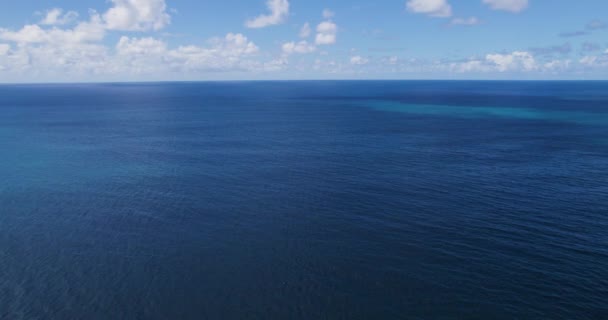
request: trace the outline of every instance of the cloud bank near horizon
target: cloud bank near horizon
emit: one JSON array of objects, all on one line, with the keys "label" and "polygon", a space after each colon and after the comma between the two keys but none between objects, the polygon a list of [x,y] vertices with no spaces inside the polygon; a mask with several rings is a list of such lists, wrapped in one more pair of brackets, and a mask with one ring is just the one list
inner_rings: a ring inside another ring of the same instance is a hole
[{"label": "cloud bank near horizon", "polygon": [[[373,77],[380,74],[405,77],[421,74],[439,78],[462,77],[494,77],[498,75],[542,77],[567,73],[578,74],[608,68],[608,51],[598,44],[586,43],[584,53],[574,57],[571,52],[554,48],[572,48],[570,44],[550,46],[546,48],[519,48],[509,51],[482,52],[463,58],[423,58],[393,54],[367,54],[359,47],[327,49],[337,46],[346,30],[338,25],[339,14],[328,8],[318,8],[318,16],[310,17],[302,24],[290,27],[291,5],[289,0],[270,0],[260,3],[260,8],[268,11],[253,18],[243,20],[245,29],[211,37],[203,43],[182,43],[175,45],[164,36],[175,20],[179,18],[164,0],[110,0],[109,6],[99,11],[91,8],[87,15],[67,8],[46,8],[39,22],[26,24],[19,28],[0,27],[0,73],[5,81],[125,79],[169,79],[222,78],[221,74],[249,78],[285,78],[292,74],[308,74],[312,77],[355,78]],[[475,16],[463,18],[454,15],[457,11],[448,0],[408,0],[405,4],[406,13],[442,20],[450,18],[446,28],[477,27],[486,23]],[[522,14],[532,5],[526,0],[479,0],[486,9],[514,15]],[[283,37],[264,47],[245,35],[247,29],[262,33],[268,28],[297,28],[291,37]],[[602,30],[604,25],[596,21],[593,28],[587,27],[588,32]]]}]

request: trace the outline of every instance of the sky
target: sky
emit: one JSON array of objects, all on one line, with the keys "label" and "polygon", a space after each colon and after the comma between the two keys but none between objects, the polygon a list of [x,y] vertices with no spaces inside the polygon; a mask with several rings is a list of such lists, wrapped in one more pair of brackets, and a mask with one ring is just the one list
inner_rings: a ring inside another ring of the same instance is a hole
[{"label": "sky", "polygon": [[590,80],[608,80],[608,1],[603,0],[335,0],[46,0],[18,0],[0,10],[0,82],[193,81],[201,80],[338,79],[505,79],[526,80],[541,79]]}]

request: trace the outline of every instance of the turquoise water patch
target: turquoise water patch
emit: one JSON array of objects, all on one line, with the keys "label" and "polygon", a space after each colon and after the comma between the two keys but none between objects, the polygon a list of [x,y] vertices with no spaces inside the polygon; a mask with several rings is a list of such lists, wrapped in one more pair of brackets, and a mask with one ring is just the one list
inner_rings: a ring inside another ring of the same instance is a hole
[{"label": "turquoise water patch", "polygon": [[576,111],[570,111],[528,108],[494,107],[487,107],[483,106],[479,107],[467,106],[439,105],[409,104],[390,101],[366,101],[364,106],[379,110],[386,111],[425,115],[443,116],[465,118],[482,118],[491,117],[534,120],[556,121],[590,125],[597,125],[608,124],[608,114]]}]

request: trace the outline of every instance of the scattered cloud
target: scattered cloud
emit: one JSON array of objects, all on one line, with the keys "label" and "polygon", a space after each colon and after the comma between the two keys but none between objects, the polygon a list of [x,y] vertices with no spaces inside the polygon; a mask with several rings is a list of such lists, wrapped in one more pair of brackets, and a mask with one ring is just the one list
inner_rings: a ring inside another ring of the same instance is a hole
[{"label": "scattered cloud", "polygon": [[470,72],[526,72],[533,71],[538,69],[538,65],[534,57],[531,53],[524,51],[515,51],[515,52],[504,54],[488,54],[482,59],[471,59],[464,61],[451,63],[448,68],[452,71],[461,73]]},{"label": "scattered cloud", "polygon": [[535,59],[532,54],[522,51],[517,51],[510,54],[490,54],[486,56],[486,60],[494,64],[499,72],[512,71],[522,70],[523,71],[529,71],[533,70],[537,68]]},{"label": "scattered cloud", "polygon": [[318,45],[328,45],[335,44],[337,39],[337,33],[338,29],[336,24],[330,21],[324,21],[319,24],[316,29],[317,33],[316,35],[315,42]]},{"label": "scattered cloud", "polygon": [[568,59],[566,60],[554,60],[547,62],[543,65],[544,70],[553,72],[558,71],[563,71],[568,69],[571,67],[572,61]]},{"label": "scattered cloud", "polygon": [[529,5],[528,0],[483,0],[483,3],[488,5],[494,10],[498,10],[507,11],[511,12],[516,13],[520,12],[526,9]]},{"label": "scattered cloud", "polygon": [[[122,36],[115,47],[108,47],[106,36],[109,27],[107,18],[93,12],[88,21],[78,22],[74,27],[64,28],[54,25],[50,27],[34,24],[28,25],[16,30],[0,29],[0,41],[18,44],[15,48],[8,44],[0,44],[0,69],[5,75],[12,74],[15,79],[22,77],[31,81],[45,76],[54,79],[98,79],[105,76],[114,77],[121,75],[125,79],[139,75],[169,76],[173,74],[181,75],[207,71],[252,70],[261,71],[280,68],[281,64],[274,61],[261,63],[258,59],[252,59],[259,51],[259,47],[242,34],[229,32],[225,37],[211,39],[208,46],[185,45],[171,49],[165,41],[151,37],[141,38]],[[144,30],[149,27],[154,28],[153,24],[147,24],[148,18],[135,23],[123,25],[119,28],[130,26],[138,30]]]},{"label": "scattered cloud", "polygon": [[309,23],[307,21],[301,28],[299,34],[300,37],[303,38],[307,38],[311,35],[312,31]]},{"label": "scattered cloud", "polygon": [[[600,39],[580,39],[597,41],[577,41],[555,45],[531,47],[523,50],[494,52],[459,60],[414,58],[415,48],[408,50],[393,45],[401,43],[400,38],[380,29],[365,30],[362,35],[386,42],[387,48],[342,48],[336,51],[343,57],[335,57],[322,46],[336,44],[339,28],[333,20],[334,14],[329,8],[322,11],[323,19],[318,24],[304,23],[300,28],[297,40],[275,44],[275,50],[262,52],[256,43],[240,33],[231,33],[196,44],[169,45],[175,40],[167,41],[165,28],[170,25],[173,11],[167,7],[166,0],[107,0],[108,7],[98,12],[91,10],[87,17],[79,17],[78,13],[59,8],[53,8],[38,14],[37,22],[9,29],[0,27],[0,73],[3,79],[23,79],[27,81],[37,81],[41,79],[90,80],[120,79],[129,80],[152,79],[197,79],[209,72],[224,72],[229,75],[243,72],[274,72],[281,71],[310,72],[314,70],[328,74],[355,74],[392,73],[406,76],[408,72],[441,76],[452,73],[483,73],[493,77],[501,74],[505,77],[520,75],[533,77],[540,74],[570,75],[587,74],[603,75],[608,69],[608,51]],[[482,23],[477,16],[453,17],[450,0],[407,0],[406,5],[408,11],[435,17],[445,17],[445,25],[472,26]],[[245,22],[248,28],[261,28],[285,22],[289,16],[289,0],[268,0],[266,3],[270,12]],[[513,12],[524,11],[530,3],[526,0],[480,0],[492,9]],[[593,20],[575,31],[560,34],[564,37],[593,35],[608,27],[603,21]],[[295,55],[314,54],[312,57],[296,59]],[[142,35],[132,32],[151,32]]]},{"label": "scattered cloud", "polygon": [[52,26],[61,25],[65,25],[73,22],[77,20],[79,16],[77,12],[73,11],[69,11],[64,13],[63,9],[58,8],[54,8],[47,11],[44,18],[39,22],[42,25],[48,25]]},{"label": "scattered cloud", "polygon": [[148,74],[178,72],[209,71],[240,69],[248,69],[247,62],[243,58],[257,53],[260,49],[242,34],[229,33],[225,37],[211,39],[209,47],[204,47],[192,45],[182,46],[170,50],[164,41],[152,38],[137,38],[121,37],[116,47],[116,55],[111,58],[111,65],[117,65],[121,68],[129,69],[132,74]]},{"label": "scattered cloud", "polygon": [[289,55],[295,53],[302,54],[311,53],[315,51],[316,51],[316,46],[307,42],[308,41],[301,41],[299,42],[291,42],[285,43],[282,45],[282,49],[283,53]]},{"label": "scattered cloud", "polygon": [[17,31],[12,31],[4,29],[0,29],[0,39],[17,43],[21,45],[34,44],[68,44],[101,41],[105,36],[105,30],[100,17],[94,14],[89,22],[79,22],[73,29],[61,29],[59,28],[45,29],[36,24],[28,25]]},{"label": "scattered cloud", "polygon": [[471,17],[467,18],[455,18],[449,23],[452,25],[457,25],[470,26],[477,25],[481,23],[479,19],[476,17]]},{"label": "scattered cloud", "polygon": [[450,4],[445,0],[408,0],[406,4],[407,9],[411,12],[415,13],[426,14],[433,17],[439,17],[444,18],[452,16],[452,9]]},{"label": "scattered cloud", "polygon": [[350,63],[353,65],[364,65],[369,63],[369,59],[357,55],[350,58]]},{"label": "scattered cloud", "polygon": [[159,30],[164,28],[171,23],[171,18],[167,11],[167,6],[164,0],[111,0],[113,7],[103,14],[103,19],[107,29],[111,30],[130,31],[144,31]]},{"label": "scattered cloud", "polygon": [[289,14],[289,9],[290,5],[288,0],[268,0],[266,5],[270,13],[265,15],[261,15],[251,20],[246,21],[245,25],[249,28],[262,28],[274,25],[282,24],[287,18]]},{"label": "scattered cloud", "polygon": [[584,66],[587,67],[595,68],[600,67],[608,67],[608,50],[606,50],[603,54],[590,56],[585,56],[579,60],[579,63]]},{"label": "scattered cloud", "polygon": [[596,63],[597,59],[598,61],[597,56],[585,56],[579,60],[579,64],[580,63],[587,66],[592,66]]},{"label": "scattered cloud", "polygon": [[11,47],[9,44],[0,44],[0,55],[7,55]]}]

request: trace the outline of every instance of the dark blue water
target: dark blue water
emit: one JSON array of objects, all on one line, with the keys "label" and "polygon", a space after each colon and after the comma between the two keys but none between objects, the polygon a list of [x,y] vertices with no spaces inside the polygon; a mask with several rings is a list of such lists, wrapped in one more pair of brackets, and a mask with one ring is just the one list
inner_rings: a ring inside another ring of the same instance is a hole
[{"label": "dark blue water", "polygon": [[0,86],[0,319],[608,319],[608,82],[288,82]]}]

